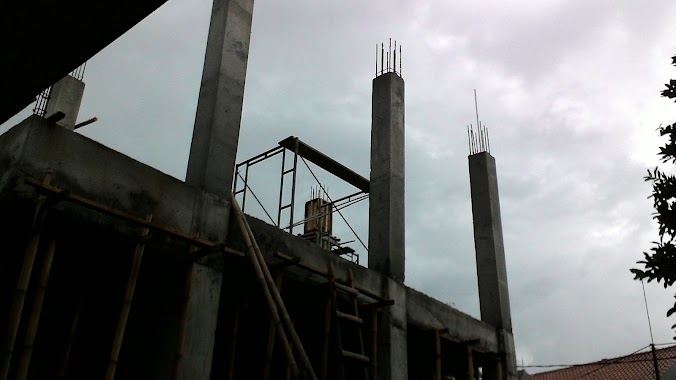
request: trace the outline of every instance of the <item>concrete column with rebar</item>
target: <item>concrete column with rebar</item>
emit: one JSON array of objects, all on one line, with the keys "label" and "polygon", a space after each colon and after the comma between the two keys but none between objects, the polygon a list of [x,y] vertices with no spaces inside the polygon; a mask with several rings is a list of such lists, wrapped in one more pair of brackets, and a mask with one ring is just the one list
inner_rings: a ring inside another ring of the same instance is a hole
[{"label": "concrete column with rebar", "polygon": [[404,185],[404,81],[398,74],[390,72],[380,75],[373,80],[372,106],[371,161],[369,207],[369,236],[368,267],[389,277],[384,285],[383,293],[387,298],[395,301],[393,306],[383,311],[378,333],[378,355],[377,359],[378,378],[395,379],[407,379],[407,329],[406,292],[403,286],[405,266]]},{"label": "concrete column with rebar", "polygon": [[231,192],[241,119],[250,40],[254,0],[214,0],[209,31],[201,84],[186,178],[187,183],[226,199]]},{"label": "concrete column with rebar", "polygon": [[47,118],[58,112],[62,112],[65,116],[55,123],[73,131],[76,124],[78,115],[84,92],[85,86],[84,82],[69,75],[67,75],[52,86],[49,94],[49,98],[47,102],[44,116]]},{"label": "concrete column with rebar", "polygon": [[369,238],[368,267],[399,281],[404,282],[405,262],[405,218],[404,195],[405,158],[404,127],[404,80],[395,73],[385,73],[373,79],[372,106],[371,157],[369,208]]},{"label": "concrete column with rebar", "polygon": [[508,378],[516,375],[516,365],[514,353],[514,345],[512,337],[512,326],[505,257],[495,159],[487,151],[469,155],[469,168],[476,257],[480,304],[481,320],[493,326],[497,329],[499,337],[501,354],[505,359],[504,367]]}]

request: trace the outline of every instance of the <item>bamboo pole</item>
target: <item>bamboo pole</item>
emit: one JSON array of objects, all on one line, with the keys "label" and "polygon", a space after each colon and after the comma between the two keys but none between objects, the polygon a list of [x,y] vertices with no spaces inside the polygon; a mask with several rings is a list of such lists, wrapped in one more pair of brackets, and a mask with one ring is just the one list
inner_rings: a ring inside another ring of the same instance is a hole
[{"label": "bamboo pole", "polygon": [[329,348],[330,338],[331,320],[333,315],[334,299],[333,294],[335,291],[335,281],[332,262],[329,262],[327,273],[328,283],[328,295],[325,310],[323,331],[322,352],[322,358],[321,379],[327,379],[329,362]]},{"label": "bamboo pole", "polygon": [[[187,328],[187,321],[188,307],[192,284],[192,278],[194,271],[194,263],[190,262],[187,270],[183,292],[183,298],[181,306],[178,330],[177,335],[177,342],[174,367],[171,378],[173,380],[178,380],[180,377],[180,372],[183,356],[183,349],[185,341],[185,337]],[[195,248],[191,246],[190,250],[193,251]]]},{"label": "bamboo pole", "polygon": [[441,375],[441,338],[439,330],[435,331],[435,379],[438,380],[442,380]]},{"label": "bamboo pole", "polygon": [[[269,380],[270,374],[274,351],[274,347],[276,332],[274,321],[271,317],[270,319],[268,331],[268,338],[266,348],[266,360],[263,375],[263,380]],[[277,288],[281,291],[281,287],[283,282],[283,277],[280,272],[276,274],[276,278],[275,283]]]},{"label": "bamboo pole", "polygon": [[474,367],[473,354],[473,350],[471,346],[467,346],[467,365],[468,367],[467,372],[467,376],[468,380],[475,380]]},{"label": "bamboo pole", "polygon": [[16,380],[25,380],[28,374],[32,353],[37,331],[39,326],[40,318],[47,286],[51,270],[56,244],[55,239],[50,239],[48,246],[43,258],[39,281],[33,301],[32,308],[24,339],[23,348],[19,363]]},{"label": "bamboo pole", "polygon": [[378,339],[378,309],[374,307],[371,311],[371,379],[377,380],[378,368],[378,359],[377,355]]},{"label": "bamboo pole", "polygon": [[290,335],[293,343],[301,358],[305,371],[311,380],[316,380],[316,376],[310,362],[309,358],[306,353],[291,321],[287,310],[280,294],[274,284],[274,282],[267,266],[264,258],[259,248],[251,230],[244,216],[235,199],[234,195],[231,195],[232,202],[241,223],[240,227],[244,229],[243,233],[247,232],[249,240],[253,245],[254,252],[257,258],[260,266],[263,271],[268,288],[272,294],[277,305],[281,311],[282,320]]},{"label": "bamboo pole", "polygon": [[[120,352],[129,315],[131,304],[133,300],[136,285],[138,277],[140,271],[141,263],[145,247],[145,238],[148,236],[149,230],[146,226],[141,233],[141,241],[137,243],[134,254],[125,294],[111,350],[109,362],[105,378],[107,380],[112,380],[114,379]],[[150,221],[153,216],[148,216],[146,220]]]},{"label": "bamboo pole", "polygon": [[292,349],[290,345],[283,327],[282,321],[279,315],[278,309],[270,291],[270,288],[266,280],[256,253],[246,226],[246,221],[233,195],[232,198],[233,208],[236,212],[237,220],[239,228],[247,248],[248,255],[253,265],[256,276],[263,291],[264,296],[273,317],[277,331],[288,358],[294,377],[298,375],[298,368],[294,358]]},{"label": "bamboo pole", "polygon": [[[24,306],[25,298],[33,268],[40,240],[42,227],[44,223],[46,212],[46,201],[43,196],[37,204],[33,220],[32,231],[32,235],[24,254],[24,257],[13,298],[12,306],[10,311],[7,329],[7,336],[5,340],[5,346],[2,353],[2,360],[0,370],[0,380],[7,380],[9,373],[14,348]],[[47,177],[45,182],[49,182],[49,177]]]},{"label": "bamboo pole", "polygon": [[228,380],[234,380],[234,376],[235,372],[234,371],[236,354],[237,332],[238,334],[239,318],[240,311],[239,308],[235,311],[234,315],[233,328],[231,340],[231,348],[229,362],[229,373]]},{"label": "bamboo pole", "polygon": [[80,313],[82,300],[81,299],[76,303],[74,311],[71,324],[67,338],[64,353],[61,364],[59,372],[57,379],[65,379],[65,377],[74,340],[77,329],[79,322]]}]

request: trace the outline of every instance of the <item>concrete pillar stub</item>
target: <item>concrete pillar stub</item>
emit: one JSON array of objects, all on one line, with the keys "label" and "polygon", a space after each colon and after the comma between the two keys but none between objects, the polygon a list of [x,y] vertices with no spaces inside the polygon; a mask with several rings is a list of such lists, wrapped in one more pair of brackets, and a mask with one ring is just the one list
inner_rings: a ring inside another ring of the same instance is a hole
[{"label": "concrete pillar stub", "polygon": [[251,31],[254,0],[214,0],[208,37],[203,70],[186,178],[187,183],[226,199],[231,192],[241,119]]},{"label": "concrete pillar stub", "polygon": [[85,83],[69,75],[67,75],[52,86],[50,90],[45,112],[45,117],[48,118],[57,112],[61,112],[65,114],[64,118],[55,123],[73,131],[76,123],[85,87]]},{"label": "concrete pillar stub", "polygon": [[223,278],[221,270],[198,263],[191,263],[191,276],[190,291],[187,309],[186,333],[183,347],[179,377],[181,379],[207,380],[211,378],[211,373],[221,290]]},{"label": "concrete pillar stub", "polygon": [[405,208],[404,204],[405,188],[404,184],[405,170],[405,151],[404,132],[405,126],[404,103],[404,80],[395,73],[386,73],[373,79],[370,178],[369,213],[369,238],[368,267],[373,269],[399,282],[404,282],[405,274]]},{"label": "concrete pillar stub", "polygon": [[407,308],[406,289],[404,285],[389,278],[384,281],[383,297],[394,301],[394,305],[382,310],[382,317],[379,322],[378,331],[378,354],[376,359],[378,371],[377,380],[408,380],[408,374]]}]

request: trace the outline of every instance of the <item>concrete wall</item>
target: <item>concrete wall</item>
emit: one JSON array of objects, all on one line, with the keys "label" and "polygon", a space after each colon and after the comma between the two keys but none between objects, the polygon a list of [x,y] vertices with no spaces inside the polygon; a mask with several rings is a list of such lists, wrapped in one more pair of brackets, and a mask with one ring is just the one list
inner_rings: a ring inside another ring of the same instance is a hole
[{"label": "concrete wall", "polygon": [[[395,327],[386,334],[392,334],[394,339],[398,339],[398,344],[394,345],[391,354],[394,360],[380,358],[384,365],[395,369],[393,376],[400,376],[405,373],[406,353],[406,324],[412,324],[424,330],[434,331],[445,328],[449,329],[448,337],[461,342],[476,340],[473,345],[477,349],[484,352],[498,352],[498,336],[494,327],[457,310],[449,305],[428,296],[418,291],[403,285],[377,272],[336,257],[315,245],[287,233],[256,218],[247,217],[259,245],[267,261],[272,265],[283,262],[273,256],[276,251],[300,258],[302,263],[320,270],[326,270],[330,260],[336,262],[336,273],[338,278],[346,278],[348,269],[354,273],[355,284],[386,299],[393,299],[397,306],[388,311],[385,322]],[[325,279],[295,266],[285,269],[286,274],[307,283],[324,283]],[[244,249],[238,231],[232,230],[229,242],[240,249]],[[379,352],[385,352],[389,341],[385,339],[380,348]]]},{"label": "concrete wall", "polygon": [[[0,170],[3,174],[0,178],[0,197],[34,198],[36,194],[33,187],[23,182],[23,176],[29,176],[41,181],[49,170],[54,173],[51,184],[102,204],[141,217],[152,214],[153,222],[182,233],[219,243],[225,240],[229,224],[229,203],[214,195],[199,190],[87,138],[37,116],[32,116],[0,137]],[[186,353],[182,362],[182,378],[209,379],[220,295],[221,271],[208,262],[190,263],[193,272],[185,340]],[[68,203],[59,203],[56,208],[87,222],[130,234],[139,233],[136,227],[98,212],[87,210]]]},{"label": "concrete wall", "polygon": [[229,204],[213,195],[205,193],[188,186],[181,181],[100,144],[79,134],[71,132],[38,116],[31,116],[4,134],[0,136],[0,167],[2,174],[0,185],[0,192],[17,190],[21,193],[31,194],[33,187],[22,184],[20,176],[29,176],[41,180],[50,168],[53,172],[53,185],[67,189],[74,193],[141,217],[152,213],[154,222],[185,233],[199,230],[202,238],[218,242],[223,241],[228,227]]},{"label": "concrete wall", "polygon": [[477,349],[484,352],[498,352],[498,340],[495,328],[488,324],[459,311],[448,305],[411,288],[407,288],[408,312],[408,322],[419,327],[424,330],[428,329],[432,331],[448,328],[449,330],[447,337],[458,342],[464,342],[478,340],[473,346]]}]

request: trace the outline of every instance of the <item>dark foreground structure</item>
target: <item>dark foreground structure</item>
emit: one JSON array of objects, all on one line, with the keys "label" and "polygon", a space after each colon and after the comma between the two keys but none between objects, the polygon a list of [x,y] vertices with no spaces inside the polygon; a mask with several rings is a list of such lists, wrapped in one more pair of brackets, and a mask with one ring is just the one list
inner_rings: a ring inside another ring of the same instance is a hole
[{"label": "dark foreground structure", "polygon": [[[0,207],[3,223],[0,235],[5,243],[0,258],[0,340],[0,379],[86,378],[125,379],[285,379],[289,378],[348,379],[515,379],[516,371],[495,162],[482,144],[472,147],[469,164],[481,314],[480,321],[404,285],[405,261],[404,81],[394,65],[381,68],[373,82],[371,156],[371,177],[365,179],[293,137],[280,142],[280,150],[294,158],[294,168],[299,157],[314,162],[369,196],[368,269],[347,259],[328,229],[335,204],[314,199],[306,205],[305,234],[298,236],[249,216],[241,217],[232,193],[252,20],[253,0],[214,1],[186,182],[180,181],[72,131],[78,108],[61,99],[58,108],[47,106],[45,117],[33,115],[0,136]],[[61,77],[75,68],[62,64]]]}]

